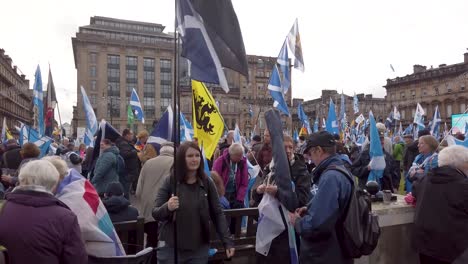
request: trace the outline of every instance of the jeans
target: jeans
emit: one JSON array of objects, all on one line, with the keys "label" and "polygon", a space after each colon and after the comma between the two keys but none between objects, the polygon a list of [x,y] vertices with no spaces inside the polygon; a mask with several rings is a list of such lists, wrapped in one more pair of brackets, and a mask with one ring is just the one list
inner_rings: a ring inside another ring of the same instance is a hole
[{"label": "jeans", "polygon": [[[204,264],[208,263],[208,255],[209,245],[201,245],[199,249],[193,251],[191,250],[178,250],[178,264]],[[157,255],[158,264],[174,264],[174,248],[164,246],[159,249]]]}]

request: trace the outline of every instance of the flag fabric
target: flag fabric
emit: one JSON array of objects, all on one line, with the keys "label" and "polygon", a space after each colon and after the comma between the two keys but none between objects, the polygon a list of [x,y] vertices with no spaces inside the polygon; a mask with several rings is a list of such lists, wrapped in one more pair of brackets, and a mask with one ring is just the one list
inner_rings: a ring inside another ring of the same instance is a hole
[{"label": "flag fabric", "polygon": [[224,120],[211,94],[203,83],[193,80],[192,81],[193,102],[192,106],[194,133],[198,140],[199,144],[203,145],[205,152],[207,158],[211,160],[219,140],[223,134],[224,126]]},{"label": "flag fabric", "polygon": [[233,139],[234,143],[238,143],[242,145],[241,136],[240,129],[237,123],[235,125],[234,133],[234,137]]},{"label": "flag fabric", "polygon": [[293,139],[295,142],[299,142],[299,135],[297,129],[295,129],[293,135]]},{"label": "flag fabric", "polygon": [[2,138],[1,137],[2,143],[4,143],[9,139],[13,139],[13,137],[10,132],[7,126],[6,121],[6,117],[4,117],[3,122],[2,130],[1,134]]},{"label": "flag fabric", "polygon": [[371,160],[369,164],[371,169],[368,177],[368,181],[376,181],[380,183],[383,176],[383,172],[386,166],[383,152],[379,136],[379,133],[377,129],[375,120],[372,112],[369,113],[370,127],[370,145],[369,152]]},{"label": "flag fabric", "polygon": [[268,89],[272,98],[274,102],[273,106],[285,114],[289,116],[290,114],[282,91],[280,77],[278,71],[278,69],[276,65],[274,65],[273,68],[268,86]]},{"label": "flag fabric", "polygon": [[96,137],[94,145],[92,160],[90,160],[90,164],[92,164],[93,170],[96,161],[99,156],[101,151],[100,149],[100,145],[101,139],[108,139],[113,142],[114,142],[121,136],[119,132],[109,123],[102,119],[99,125],[99,129],[97,130]]},{"label": "flag fabric", "polygon": [[355,120],[356,123],[359,124],[364,121],[365,121],[365,118],[363,114],[360,114]]},{"label": "flag fabric", "polygon": [[413,123],[417,124],[424,127],[423,117],[425,114],[425,112],[421,105],[418,102],[417,105],[416,109]]},{"label": "flag fabric", "polygon": [[403,135],[408,135],[413,133],[413,124],[411,124],[403,131]]},{"label": "flag fabric", "polygon": [[254,113],[253,114],[252,106],[253,105],[249,104],[249,112],[250,118],[252,118]]},{"label": "flag fabric", "polygon": [[301,39],[300,37],[298,25],[298,20],[296,19],[287,37],[289,47],[291,51],[295,58],[294,67],[295,68],[301,70],[303,73],[305,69],[304,66],[304,61],[302,51]]},{"label": "flag fabric", "polygon": [[44,128],[45,122],[44,124],[43,93],[42,80],[41,73],[39,65],[38,64],[35,74],[35,80],[33,88],[33,94],[34,92],[33,101],[34,104],[33,109],[33,128],[37,129],[38,132],[41,137],[44,133]]},{"label": "flag fabric", "polygon": [[439,109],[437,104],[435,109],[433,118],[431,128],[431,133],[434,137],[438,138],[439,134],[439,130],[441,122],[441,117]]},{"label": "flag fabric", "polygon": [[329,109],[328,116],[326,122],[326,131],[327,131],[332,134],[339,134],[339,130],[338,127],[336,114],[335,109],[335,104],[334,104],[332,99],[330,97]]},{"label": "flag fabric", "polygon": [[385,127],[389,130],[391,130],[391,126],[392,127],[395,120],[393,116],[394,113],[395,112],[391,111],[385,121]]},{"label": "flag fabric", "polygon": [[298,106],[297,111],[298,119],[302,122],[303,126],[307,129],[307,134],[312,134],[312,131],[310,127],[310,124],[308,116],[306,115],[304,111],[301,103],[299,103]]},{"label": "flag fabric", "polygon": [[202,155],[204,166],[204,170],[205,174],[209,177],[211,177],[210,166],[209,168],[208,160],[207,160],[203,146],[199,147],[201,148]]},{"label": "flag fabric", "polygon": [[174,131],[175,133],[174,121],[173,123],[174,114],[171,106],[168,106],[166,110],[161,117],[155,128],[153,130],[147,142],[152,144],[155,148],[158,154],[160,150],[162,143],[167,142],[174,142],[175,136]]},{"label": "flag fabric", "polygon": [[285,229],[285,226],[282,220],[282,216],[280,210],[280,204],[278,200],[273,197],[269,194],[265,193],[258,207],[259,213],[256,236],[256,252],[265,256],[267,256],[269,252],[272,242],[272,240],[282,233]]},{"label": "flag fabric", "polygon": [[394,106],[393,115],[393,117],[394,119],[399,121],[401,118],[400,112],[398,110],[396,106]]},{"label": "flag fabric", "polygon": [[248,67],[244,44],[238,20],[230,0],[221,1],[215,0],[176,0],[177,31],[182,35],[182,56],[186,58],[190,61],[190,71],[192,79],[203,82],[220,84],[225,92],[229,91],[228,84],[222,67],[229,68],[240,73],[248,78]]},{"label": "flag fabric", "polygon": [[140,102],[139,97],[135,89],[136,88],[133,88],[130,100],[130,104],[134,113],[134,117],[136,117],[136,119],[140,121],[144,124],[145,120],[144,119],[144,112],[142,108],[142,106]]},{"label": "flag fabric", "polygon": [[87,96],[85,89],[84,89],[82,85],[80,88],[81,90],[83,102],[83,108],[85,113],[86,121],[86,128],[85,132],[84,143],[88,146],[93,146],[93,142],[94,136],[96,133],[98,129],[98,125],[95,113],[93,108]]},{"label": "flag fabric", "polygon": [[354,114],[357,114],[359,111],[359,105],[358,98],[356,94],[354,94],[353,101],[353,108]]},{"label": "flag fabric", "polygon": [[180,142],[187,141],[191,141],[193,140],[194,132],[192,125],[190,123],[185,117],[181,111],[180,113]]},{"label": "flag fabric", "polygon": [[326,127],[326,122],[325,118],[322,118],[322,128],[325,129]]},{"label": "flag fabric", "polygon": [[50,147],[53,140],[52,138],[45,136],[41,136],[39,132],[36,130],[24,124],[21,125],[20,131],[19,142],[20,146],[22,146],[26,143],[31,142],[29,143],[34,143],[40,150],[40,157],[42,157],[48,154],[49,152],[49,147]]},{"label": "flag fabric", "polygon": [[53,80],[50,67],[49,66],[49,71],[47,88],[46,99],[44,103],[44,108],[46,112],[45,115],[45,135],[51,137],[52,135],[54,123],[54,110],[56,106],[57,102],[54,83],[53,84]]},{"label": "flag fabric", "polygon": [[390,64],[390,67],[393,72],[395,72],[394,68],[392,64]]},{"label": "flag fabric", "polygon": [[444,137],[446,137],[447,136],[449,132],[448,127],[446,122],[444,122]]},{"label": "flag fabric", "polygon": [[87,253],[91,255],[100,257],[121,256],[125,256],[125,251],[117,234],[107,211],[104,205],[92,184],[72,168],[68,174],[60,183],[57,189],[56,197],[70,208],[77,216],[83,240],[87,246]]},{"label": "flag fabric", "polygon": [[345,98],[343,92],[342,93],[340,99],[340,114],[339,119],[341,123],[345,117]]},{"label": "flag fabric", "polygon": [[289,69],[289,61],[287,45],[287,38],[284,42],[280,52],[277,58],[277,64],[279,65],[279,69],[281,72],[281,87],[283,91],[284,94],[286,94],[289,88],[291,83]]},{"label": "flag fabric", "polygon": [[134,116],[134,115],[131,105],[128,105],[127,110],[127,124],[131,127],[133,126],[135,117]]},{"label": "flag fabric", "polygon": [[319,119],[320,118],[316,117],[314,122],[313,131],[314,133],[319,131],[318,126],[319,128]]},{"label": "flag fabric", "polygon": [[399,134],[397,135],[401,137],[403,134],[402,124],[400,120],[400,122],[399,129],[397,134]]},{"label": "flag fabric", "polygon": [[302,126],[299,132],[299,136],[304,136],[308,135],[307,129],[305,127],[304,125],[303,128]]}]

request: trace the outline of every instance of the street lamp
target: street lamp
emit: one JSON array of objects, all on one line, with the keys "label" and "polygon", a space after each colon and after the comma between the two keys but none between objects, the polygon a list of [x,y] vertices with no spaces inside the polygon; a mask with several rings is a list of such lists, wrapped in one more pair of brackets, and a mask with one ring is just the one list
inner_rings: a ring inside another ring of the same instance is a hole
[{"label": "street lamp", "polygon": [[[104,95],[104,91],[103,94],[103,99],[111,100],[110,101],[110,109],[109,111],[110,115],[110,122],[112,126],[113,124],[113,99],[112,95],[109,96],[109,89],[107,92],[107,99]],[[109,84],[106,86],[109,88],[111,88],[110,91],[114,90],[113,89],[113,87]]]}]

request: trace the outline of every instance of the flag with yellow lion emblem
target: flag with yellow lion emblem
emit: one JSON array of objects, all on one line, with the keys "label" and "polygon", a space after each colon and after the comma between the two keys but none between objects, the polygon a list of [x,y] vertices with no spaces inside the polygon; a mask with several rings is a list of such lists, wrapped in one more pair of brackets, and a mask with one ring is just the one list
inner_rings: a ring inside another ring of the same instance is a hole
[{"label": "flag with yellow lion emblem", "polygon": [[224,121],[214,100],[211,94],[203,83],[198,81],[192,80],[192,84],[193,102],[192,107],[194,131],[194,137],[197,137],[199,145],[203,147],[207,158],[211,159],[215,150],[219,140],[223,133],[224,127]]}]

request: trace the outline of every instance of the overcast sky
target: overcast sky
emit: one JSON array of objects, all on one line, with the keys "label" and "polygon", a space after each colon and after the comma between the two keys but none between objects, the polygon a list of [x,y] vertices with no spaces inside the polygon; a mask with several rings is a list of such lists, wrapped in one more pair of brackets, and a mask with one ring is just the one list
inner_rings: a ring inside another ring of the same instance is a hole
[{"label": "overcast sky", "polygon": [[[242,0],[232,0],[241,26],[247,54],[277,56],[282,44],[296,17],[298,17],[305,64],[305,73],[293,69],[292,78],[293,98],[313,99],[319,97],[322,89],[335,89],[349,95],[355,93],[371,93],[378,97],[386,96],[384,86],[387,79],[412,73],[413,63],[436,67],[440,64],[450,64],[462,62],[464,53],[468,47],[468,15],[468,1],[399,0],[385,1],[360,0],[356,1]],[[72,115],[72,105],[76,104],[77,88],[71,39],[77,31],[79,26],[88,25],[91,16],[102,16],[158,23],[166,26],[166,32],[174,30],[174,2],[167,0],[134,0],[98,0],[65,1],[53,0],[3,1],[0,19],[0,45],[30,81],[32,89],[36,66],[40,63],[45,88],[47,82],[48,62],[51,66],[63,122],[70,122]],[[390,64],[394,66],[395,72],[390,69]]]}]

